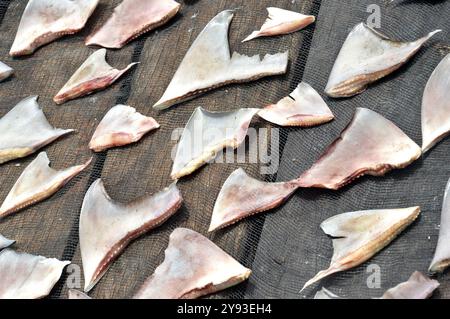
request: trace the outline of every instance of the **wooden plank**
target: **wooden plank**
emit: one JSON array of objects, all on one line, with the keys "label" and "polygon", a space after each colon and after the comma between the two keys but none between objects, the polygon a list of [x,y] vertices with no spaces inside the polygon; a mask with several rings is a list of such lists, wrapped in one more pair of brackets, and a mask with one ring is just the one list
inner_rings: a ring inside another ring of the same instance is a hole
[{"label": "wooden plank", "polygon": [[[267,216],[253,267],[253,273],[246,297],[302,298],[314,296],[316,289],[324,286],[344,297],[363,298],[380,297],[385,290],[406,280],[415,269],[426,273],[436,245],[443,191],[449,175],[447,164],[450,160],[448,150],[450,143],[449,139],[405,170],[394,172],[382,178],[364,178],[338,192],[314,190],[299,190],[291,201],[281,209]],[[440,50],[449,39],[448,34],[440,34],[402,70],[372,86],[367,92],[351,99],[327,101],[337,117],[333,123],[309,130],[291,130],[287,140],[278,179],[287,180],[294,178],[310,167],[329,144],[336,138],[352,117],[356,107],[366,107],[379,112],[399,125],[407,134],[420,144],[420,109],[422,92],[428,78],[445,53]],[[407,2],[397,5],[390,5],[383,1],[339,1],[323,0],[321,6],[313,41],[305,69],[304,79],[322,92],[336,57],[349,31],[353,26],[367,18],[366,8],[370,4],[376,3],[380,6],[382,14],[382,30],[395,38],[413,40],[435,29],[449,29],[448,17],[450,6],[449,2],[436,2],[429,4],[422,2]],[[332,253],[331,241],[319,228],[319,224],[327,218],[340,213],[364,209],[405,207],[420,205],[423,211],[422,217],[387,248],[363,265],[347,272],[333,276],[301,294],[299,292],[305,282],[321,270],[328,267]],[[366,282],[369,275],[366,271],[371,264],[379,265],[381,272],[381,288],[369,289]],[[436,296],[449,297],[449,277],[438,278],[442,284]]]},{"label": "wooden plank", "polygon": [[[231,86],[220,89],[166,111],[157,113],[151,107],[163,93],[182,59],[193,41],[209,20],[222,10],[238,8],[231,26],[230,37],[231,49],[249,55],[281,52],[290,49],[290,60],[295,60],[304,35],[299,33],[286,37],[254,41],[244,44],[239,42],[264,21],[266,16],[265,8],[274,1],[228,1],[210,0],[207,7],[202,1],[191,5],[184,3],[178,18],[159,30],[146,36],[145,44],[140,59],[141,64],[135,75],[132,85],[132,93],[127,103],[143,113],[155,117],[163,127],[156,132],[149,135],[136,145],[109,151],[102,173],[102,177],[111,196],[116,199],[125,202],[146,194],[156,192],[171,183],[169,176],[172,164],[171,152],[176,143],[171,140],[172,132],[178,128],[183,128],[196,107],[201,106],[211,111],[230,110],[245,107],[260,107],[270,102],[275,101],[288,94],[292,80],[292,75],[274,77],[249,84]],[[180,212],[161,227],[131,244],[112,266],[105,276],[93,290],[93,297],[103,298],[130,297],[143,282],[163,260],[168,241],[169,234],[177,227],[187,227],[206,234],[215,200],[224,181],[234,169],[240,166],[245,167],[249,173],[257,177],[259,173],[258,165],[212,164],[178,183],[186,201]],[[251,249],[256,246],[258,238],[251,235],[252,227],[258,220],[248,220],[221,232],[209,236],[221,247],[246,265],[251,266]],[[307,2],[295,5],[288,1],[278,1],[278,5],[287,8],[308,10]],[[234,297],[242,295],[243,286],[218,294],[214,297]],[[257,118],[253,123],[252,127],[269,127]],[[80,264],[80,257],[78,251],[73,262]]]}]

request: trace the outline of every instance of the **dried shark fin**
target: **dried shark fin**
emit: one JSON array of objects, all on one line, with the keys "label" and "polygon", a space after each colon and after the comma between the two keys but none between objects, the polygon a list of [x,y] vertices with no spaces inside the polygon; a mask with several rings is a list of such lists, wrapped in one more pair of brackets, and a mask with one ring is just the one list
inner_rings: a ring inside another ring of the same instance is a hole
[{"label": "dried shark fin", "polygon": [[200,234],[191,230],[183,228],[178,228],[170,235],[170,239],[168,247],[165,252],[165,258],[163,262],[145,282],[134,298],[139,299],[192,299],[217,292],[238,284],[246,280],[251,275],[251,270],[246,268],[208,239]]},{"label": "dried shark fin", "polygon": [[259,181],[247,175],[244,170],[240,168],[233,172],[225,182],[218,196],[213,212],[209,232],[228,226],[252,215],[276,208],[287,200],[295,191],[298,187],[295,182],[268,183]]},{"label": "dried shark fin", "polygon": [[115,147],[127,145],[139,141],[144,135],[152,130],[159,128],[160,126],[153,118],[144,116],[136,111],[136,109],[125,105],[117,105],[109,110],[98,126],[89,144],[90,149],[99,152]]},{"label": "dried shark fin", "polygon": [[350,183],[363,175],[381,176],[393,169],[398,169],[406,167],[421,156],[421,148],[393,123],[374,111],[363,108],[358,108],[354,117],[350,124],[315,164],[298,179],[300,187],[311,187],[324,188],[336,190]]},{"label": "dried shark fin", "polygon": [[410,42],[404,42],[394,41],[363,23],[356,26],[349,34],[337,58],[329,78],[325,91],[329,96],[337,98],[354,96],[361,93],[367,89],[368,85],[393,72],[398,69],[414,56],[427,40],[442,30],[437,30],[416,41]]},{"label": "dried shark fin", "polygon": [[437,67],[431,76],[426,86],[423,98],[422,107],[422,118],[423,152],[426,152],[436,145],[440,141],[450,134],[450,54],[448,54]]},{"label": "dried shark fin", "polygon": [[438,281],[430,279],[421,273],[416,270],[411,276],[407,282],[402,283],[395,287],[390,289],[383,295],[381,299],[425,299],[430,298],[433,293],[440,285]]},{"label": "dried shark fin", "polygon": [[420,212],[420,207],[411,207],[411,208],[362,211],[341,214],[328,219],[321,224],[321,228],[325,233],[333,238],[333,247],[334,251],[331,263],[328,269],[321,271],[313,278],[306,283],[303,289],[332,274],[350,269],[359,265],[368,260],[385,247],[419,216]]},{"label": "dried shark fin", "polygon": [[0,82],[10,77],[14,72],[14,71],[12,68],[5,64],[1,62],[0,63]]},{"label": "dried shark fin", "polygon": [[90,297],[86,294],[78,290],[73,289],[69,289],[68,294],[68,299],[78,299],[80,300],[85,299],[83,300],[93,299]]},{"label": "dried shark fin", "polygon": [[106,49],[99,49],[90,56],[79,68],[54,98],[54,102],[58,104],[62,104],[70,100],[87,95],[106,88],[111,85],[133,66],[139,63],[132,63],[122,70],[115,69],[106,62]]},{"label": "dried shark fin", "polygon": [[6,238],[0,234],[0,250],[1,250],[10,246],[14,244],[15,242],[14,240],[10,240]]},{"label": "dried shark fin", "polygon": [[113,48],[117,49],[121,48],[131,41],[143,34],[163,25],[176,15],[180,8],[180,4],[172,0],[125,0],[115,8],[111,17],[97,30],[86,39],[86,45],[98,45],[107,48]]},{"label": "dried shark fin", "polygon": [[276,104],[270,105],[259,111],[258,115],[269,122],[282,126],[291,126],[310,127],[326,123],[334,119],[334,116],[330,109],[322,98],[309,84],[302,82],[297,87],[289,96],[282,99]]},{"label": "dried shark fin", "polygon": [[84,292],[90,291],[106,272],[111,264],[122,252],[131,241],[163,223],[181,207],[182,201],[181,194],[175,183],[158,193],[139,199],[127,204],[118,203],[112,200],[107,193],[100,178],[92,184],[85,196],[81,211],[79,231],[80,239],[80,246],[85,282]]},{"label": "dried shark fin", "polygon": [[441,216],[441,220],[439,236],[438,242],[434,257],[431,263],[429,270],[432,273],[442,273],[446,268],[450,266],[450,249],[449,245],[450,239],[450,180],[449,180],[446,187],[443,204]]},{"label": "dried shark fin", "polygon": [[245,139],[251,121],[254,116],[259,110],[257,109],[241,109],[236,111],[226,112],[209,112],[199,106],[194,112],[186,126],[179,142],[172,170],[171,177],[175,180],[191,174],[196,170],[210,161],[216,158],[217,154],[225,148],[237,148]]},{"label": "dried shark fin", "polygon": [[17,181],[7,196],[0,209],[0,218],[2,218],[43,200],[51,196],[55,193],[74,177],[85,169],[90,163],[92,158],[83,165],[75,166],[59,171],[49,167],[50,162],[45,152],[41,152],[27,167],[22,173]]},{"label": "dried shark fin", "polygon": [[49,144],[60,137],[74,131],[70,130],[56,129],[50,125],[37,102],[38,96],[33,96],[25,99],[20,102],[0,120],[0,164],[19,158],[25,157],[35,152],[41,148]]},{"label": "dried shark fin", "polygon": [[283,35],[295,32],[300,30],[315,22],[316,19],[315,16],[309,15],[304,15],[296,12],[278,8],[274,7],[268,7],[267,10],[269,15],[267,19],[259,31],[255,31],[245,39],[241,42],[245,42],[260,37],[265,37],[270,36]]},{"label": "dried shark fin", "polygon": [[330,299],[343,299],[341,298],[324,287],[322,287],[322,289],[315,294],[314,299],[323,299],[321,300]]},{"label": "dried shark fin", "polygon": [[71,261],[62,261],[52,258],[47,258],[40,256],[31,255],[26,253],[18,253],[10,249],[6,249],[0,252],[0,299],[35,299],[42,298],[48,295],[53,287],[59,280],[63,270]]},{"label": "dried shark fin", "polygon": [[88,19],[94,11],[100,0],[29,0],[22,17],[20,23],[14,42],[10,51],[11,56],[31,55],[36,49],[57,39],[65,35],[77,33],[84,27]]},{"label": "dried shark fin", "polygon": [[233,16],[232,11],[228,10],[220,13],[210,21],[194,42],[181,63],[163,96],[153,107],[160,110],[168,108],[174,105],[193,98],[210,90],[232,83],[240,83],[252,81],[268,76],[286,73],[288,62],[288,52],[271,55],[266,55],[262,61],[258,55],[251,57],[234,53],[231,58],[228,39],[229,26]]}]

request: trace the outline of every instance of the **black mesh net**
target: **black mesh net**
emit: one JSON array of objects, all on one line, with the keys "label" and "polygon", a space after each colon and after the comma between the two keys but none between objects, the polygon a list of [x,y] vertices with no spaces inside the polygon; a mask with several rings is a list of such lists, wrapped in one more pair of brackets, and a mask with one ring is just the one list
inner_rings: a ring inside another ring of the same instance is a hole
[{"label": "black mesh net", "polygon": [[[162,189],[170,183],[171,153],[175,143],[171,138],[173,130],[184,127],[195,108],[199,106],[214,111],[263,106],[288,95],[302,79],[322,93],[337,54],[350,29],[367,18],[366,8],[374,2],[381,8],[382,31],[395,38],[412,40],[438,28],[449,31],[449,1],[408,1],[256,0],[240,1],[234,0],[182,1],[181,13],[166,25],[137,39],[121,50],[107,52],[110,64],[121,68],[133,61],[141,63],[110,89],[57,107],[51,99],[78,67],[95,49],[83,46],[83,39],[107,18],[119,1],[102,1],[84,30],[43,47],[30,57],[12,60],[8,55],[26,1],[0,1],[0,58],[16,70],[15,78],[0,84],[0,115],[4,114],[23,97],[37,94],[50,122],[59,127],[76,129],[78,133],[62,139],[44,149],[57,168],[79,164],[92,155],[86,147],[98,123],[109,108],[118,103],[131,105],[144,114],[155,117],[162,127],[134,145],[94,155],[93,164],[53,197],[1,222],[0,233],[17,241],[18,250],[71,261],[81,266],[78,238],[78,218],[84,194],[95,179],[102,178],[112,198],[124,202]],[[443,190],[449,175],[448,139],[409,168],[379,178],[365,177],[338,192],[318,190],[300,190],[282,208],[253,217],[212,235],[207,233],[214,202],[226,178],[238,167],[243,167],[250,175],[269,181],[286,181],[297,177],[311,165],[349,122],[357,106],[371,108],[395,122],[416,142],[420,143],[420,108],[423,89],[431,72],[448,51],[448,33],[436,37],[404,68],[374,85],[366,92],[352,99],[338,100],[326,99],[337,119],[332,123],[309,129],[280,129],[280,168],[276,174],[261,176],[259,164],[210,164],[179,183],[185,201],[181,210],[165,224],[134,241],[114,263],[92,292],[94,298],[129,298],[162,261],[170,233],[177,227],[187,227],[204,234],[254,272],[248,282],[211,296],[211,298],[295,298],[312,297],[316,287],[299,294],[302,285],[318,271],[327,267],[332,253],[331,240],[320,231],[319,224],[325,219],[339,213],[363,209],[422,206],[422,217],[388,247],[364,265],[325,280],[320,284],[345,297],[378,297],[386,289],[407,279],[414,270],[426,271],[436,245]],[[290,64],[288,74],[251,83],[224,87],[164,112],[155,112],[151,107],[161,96],[191,43],[212,17],[223,9],[237,9],[230,31],[230,49],[248,55],[274,53],[289,50]],[[267,6],[276,6],[318,16],[317,22],[304,30],[288,36],[261,39],[242,44],[241,40],[265,22]],[[0,199],[5,197],[25,166],[32,161],[32,157],[2,165]],[[382,276],[380,289],[370,289],[367,285],[367,267],[373,264],[378,265]],[[49,297],[56,298],[67,297],[66,273]],[[447,297],[448,278],[442,276],[438,296]],[[251,127],[268,129],[272,126],[256,118]]]}]

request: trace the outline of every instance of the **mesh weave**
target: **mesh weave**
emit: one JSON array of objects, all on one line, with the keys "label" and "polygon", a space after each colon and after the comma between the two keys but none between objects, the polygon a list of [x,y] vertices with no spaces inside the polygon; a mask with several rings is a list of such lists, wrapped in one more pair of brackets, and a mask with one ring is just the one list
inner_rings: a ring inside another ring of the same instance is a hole
[{"label": "mesh weave", "polygon": [[[102,1],[84,30],[43,47],[30,57],[13,60],[7,57],[26,1],[0,1],[0,58],[16,70],[15,78],[0,84],[0,115],[4,114],[21,99],[29,95],[40,94],[40,102],[50,122],[59,128],[76,128],[77,134],[66,137],[45,148],[56,168],[78,164],[92,156],[87,145],[98,123],[109,108],[118,103],[131,105],[143,114],[154,117],[161,125],[160,129],[144,138],[140,143],[94,155],[93,165],[50,199],[0,222],[0,233],[17,241],[16,249],[70,261],[81,266],[78,242],[78,218],[84,194],[95,179],[102,178],[112,198],[125,202],[162,189],[170,183],[171,152],[176,142],[170,140],[174,129],[184,127],[194,109],[199,106],[215,111],[247,107],[260,107],[286,96],[303,80],[322,92],[337,54],[350,29],[367,18],[366,6],[375,2],[381,7],[383,31],[396,38],[411,40],[438,28],[450,30],[448,1],[413,1],[395,2],[368,0],[276,0],[226,0],[182,1],[181,13],[166,25],[137,39],[121,50],[107,52],[111,65],[121,68],[133,61],[141,64],[108,90],[57,107],[51,99],[78,67],[95,49],[83,46],[83,39],[106,19],[120,0]],[[366,264],[323,281],[324,286],[345,297],[377,297],[386,289],[407,279],[414,270],[425,271],[431,259],[437,239],[440,210],[444,187],[449,175],[449,140],[443,142],[423,158],[405,170],[394,172],[382,178],[364,178],[340,191],[299,190],[284,207],[254,217],[211,235],[207,231],[214,202],[226,178],[238,167],[242,167],[251,175],[269,181],[285,181],[296,177],[310,167],[328,145],[335,139],[350,120],[356,107],[369,107],[394,121],[416,142],[420,142],[420,107],[423,88],[433,69],[448,51],[448,34],[440,34],[403,69],[374,85],[366,92],[352,99],[338,100],[326,99],[337,119],[332,123],[311,129],[280,129],[281,164],[277,175],[261,176],[258,164],[210,164],[179,183],[185,201],[181,210],[164,225],[134,241],[114,263],[92,292],[94,298],[129,298],[163,260],[169,234],[177,227],[188,227],[204,234],[254,272],[248,282],[219,293],[210,298],[227,298],[278,297],[293,298],[312,297],[314,289],[298,294],[304,283],[318,271],[327,267],[332,253],[331,242],[319,229],[320,222],[335,214],[362,209],[415,206],[422,205],[422,217],[387,248]],[[230,30],[230,50],[249,55],[289,51],[290,65],[287,75],[263,79],[249,84],[226,86],[162,113],[150,108],[161,96],[190,45],[209,20],[223,9],[237,8]],[[242,44],[241,40],[265,22],[267,6],[276,6],[318,16],[317,22],[304,30],[288,36],[260,39]],[[5,197],[23,169],[34,157],[0,166],[0,199]],[[382,267],[381,289],[368,289],[366,267],[373,262]],[[66,273],[49,297],[66,298]],[[444,276],[438,296],[447,297],[449,280]],[[251,127],[272,127],[259,119],[254,119]]]}]

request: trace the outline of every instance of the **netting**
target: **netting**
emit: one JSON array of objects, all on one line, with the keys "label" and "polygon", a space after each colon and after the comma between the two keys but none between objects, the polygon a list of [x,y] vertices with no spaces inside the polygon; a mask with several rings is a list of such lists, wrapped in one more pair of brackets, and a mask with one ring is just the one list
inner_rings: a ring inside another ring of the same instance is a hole
[{"label": "netting", "polygon": [[[437,238],[443,192],[449,173],[448,166],[448,140],[407,169],[393,172],[382,178],[365,177],[337,192],[317,190],[302,190],[277,213],[267,215],[253,267],[255,271],[251,280],[253,287],[246,295],[250,297],[279,297],[296,298],[300,296],[312,297],[313,289],[298,294],[304,283],[319,271],[328,267],[332,254],[331,241],[318,227],[320,222],[338,213],[372,208],[422,206],[422,217],[384,250],[362,266],[323,280],[320,284],[345,297],[362,298],[379,297],[386,289],[406,280],[414,270],[426,272],[433,254]],[[278,180],[288,180],[309,168],[328,145],[336,138],[352,117],[356,107],[365,107],[375,110],[392,120],[419,144],[421,140],[420,117],[421,98],[425,84],[436,65],[448,52],[442,44],[448,41],[448,35],[444,34],[432,41],[406,67],[374,85],[366,92],[354,98],[342,100],[326,99],[337,118],[334,123],[309,130],[296,130],[289,133],[283,155],[282,166],[278,175]],[[322,1],[319,18],[304,73],[303,79],[317,88],[324,87],[337,54],[350,29],[368,16],[365,9],[374,2],[381,6],[382,30],[393,38],[411,40],[422,36],[435,29],[448,30],[448,22],[444,13],[450,10],[449,3],[444,1],[427,2],[411,1],[394,4],[372,1]],[[381,288],[371,290],[366,283],[371,273],[367,273],[368,265],[378,265],[381,272]],[[443,284],[437,296],[447,297],[448,277],[438,278]],[[272,245],[273,241],[282,241],[276,246]]]},{"label": "netting", "polygon": [[[30,57],[12,60],[7,55],[26,2],[0,0],[0,58],[17,70],[14,78],[0,85],[0,115],[4,114],[21,99],[29,95],[40,94],[40,102],[50,122],[59,127],[77,129],[77,134],[65,138],[45,148],[57,168],[78,164],[92,155],[86,147],[98,123],[109,108],[118,103],[131,105],[143,114],[155,117],[162,127],[136,144],[94,155],[93,165],[50,199],[0,222],[0,233],[17,241],[16,249],[70,261],[81,266],[78,238],[78,218],[84,194],[95,179],[102,178],[112,198],[124,202],[161,190],[170,183],[171,153],[175,143],[171,138],[173,130],[184,127],[195,107],[201,106],[212,111],[229,110],[244,107],[261,107],[287,96],[303,79],[322,93],[337,54],[350,29],[367,18],[366,7],[375,2],[381,7],[382,30],[395,38],[412,40],[438,28],[449,30],[449,1],[407,1],[393,4],[382,1],[233,0],[182,1],[181,13],[165,26],[134,41],[121,50],[107,52],[110,65],[123,67],[132,61],[141,63],[110,89],[57,107],[51,99],[78,67],[95,49],[83,46],[84,37],[105,20],[120,0],[102,1],[86,28],[81,32],[43,47]],[[356,107],[367,107],[379,112],[399,125],[412,138],[420,144],[420,108],[423,89],[430,73],[447,52],[448,35],[444,33],[436,37],[402,70],[372,86],[367,92],[351,99],[339,100],[326,99],[337,119],[332,123],[311,129],[280,129],[280,168],[276,174],[261,177],[259,164],[210,164],[179,183],[185,201],[181,210],[162,226],[134,241],[114,263],[91,293],[96,298],[129,298],[162,261],[170,233],[177,227],[187,227],[204,234],[254,272],[248,282],[211,296],[217,298],[283,297],[288,298],[312,297],[315,288],[299,294],[302,285],[318,271],[327,267],[332,253],[331,240],[320,231],[319,225],[324,219],[340,213],[362,209],[422,206],[423,216],[388,247],[366,264],[323,281],[324,286],[345,297],[377,297],[386,289],[407,279],[414,270],[426,271],[436,245],[443,190],[449,175],[448,139],[407,169],[379,178],[366,177],[338,192],[300,189],[284,207],[259,215],[213,234],[207,233],[214,202],[226,178],[238,167],[243,167],[250,175],[269,181],[283,181],[291,179],[308,169],[351,119]],[[274,53],[289,50],[290,64],[287,75],[263,79],[249,84],[226,86],[164,112],[156,112],[150,108],[161,96],[191,43],[212,17],[223,9],[237,8],[230,30],[230,49],[248,55]],[[276,6],[318,16],[316,24],[290,36],[260,39],[243,44],[239,42],[264,22],[266,6]],[[0,198],[4,198],[32,157],[2,165]],[[368,264],[379,264],[382,276],[381,289],[369,289],[366,284]],[[50,295],[54,298],[66,298],[66,273]],[[258,128],[273,127],[256,118],[250,126]],[[449,281],[443,276],[440,294],[445,297]]]}]

